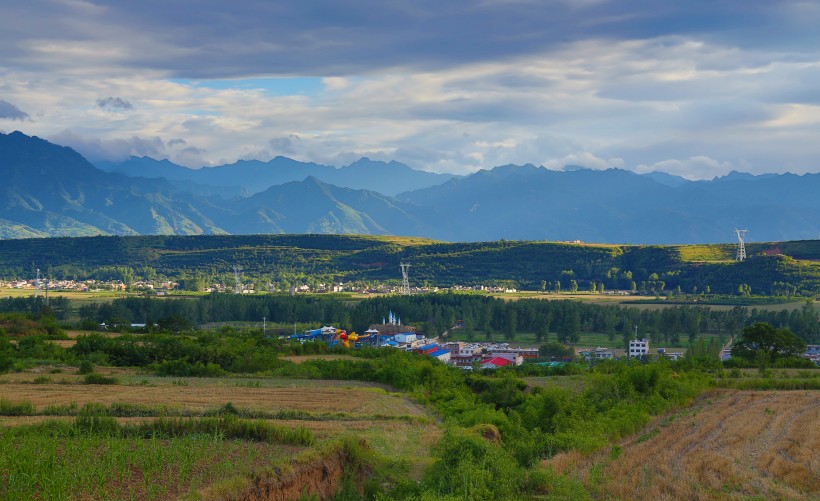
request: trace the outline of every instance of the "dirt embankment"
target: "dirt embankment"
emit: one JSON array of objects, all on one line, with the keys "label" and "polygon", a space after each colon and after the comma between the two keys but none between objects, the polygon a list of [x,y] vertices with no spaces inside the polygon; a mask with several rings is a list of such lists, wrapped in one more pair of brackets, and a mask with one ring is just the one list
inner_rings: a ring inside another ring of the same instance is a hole
[{"label": "dirt embankment", "polygon": [[211,496],[205,493],[204,499],[227,499],[245,501],[285,501],[316,497],[323,500],[332,498],[341,488],[345,475],[353,475],[353,482],[360,490],[366,474],[362,467],[355,467],[344,447],[338,447],[309,460],[297,461],[289,470],[254,478],[246,489],[226,496]]}]

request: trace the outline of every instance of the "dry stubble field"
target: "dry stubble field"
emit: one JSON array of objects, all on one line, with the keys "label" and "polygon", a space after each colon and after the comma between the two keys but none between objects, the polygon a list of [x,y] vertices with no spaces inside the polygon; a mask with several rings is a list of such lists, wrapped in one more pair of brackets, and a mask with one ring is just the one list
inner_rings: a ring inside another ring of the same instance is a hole
[{"label": "dry stubble field", "polygon": [[576,453],[561,454],[546,463],[555,470],[580,480],[589,492],[600,498],[669,500],[678,499],[820,499],[820,391],[759,391],[715,390],[702,395],[690,406],[676,413],[657,419],[641,433],[621,442],[613,449],[585,458]]}]

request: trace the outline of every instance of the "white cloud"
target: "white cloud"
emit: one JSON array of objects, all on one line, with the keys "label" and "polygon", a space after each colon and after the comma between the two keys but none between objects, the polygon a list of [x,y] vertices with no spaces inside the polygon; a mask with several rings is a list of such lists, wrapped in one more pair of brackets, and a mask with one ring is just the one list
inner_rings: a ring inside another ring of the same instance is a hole
[{"label": "white cloud", "polygon": [[582,152],[580,153],[575,153],[559,158],[550,159],[542,164],[546,167],[553,170],[560,170],[569,165],[574,165],[597,170],[604,170],[610,168],[623,168],[625,165],[623,159],[619,158],[607,158],[609,159],[600,158],[589,152]]},{"label": "white cloud", "polygon": [[[303,160],[342,165],[365,155],[381,160],[397,159],[417,168],[464,173],[509,163],[535,163],[557,169],[572,163],[591,168],[615,167],[664,170],[691,178],[712,177],[739,166],[754,170],[817,170],[814,159],[820,157],[818,107],[820,96],[814,83],[820,74],[820,54],[796,56],[759,50],[748,50],[679,35],[620,41],[587,39],[540,52],[425,71],[399,67],[352,77],[324,76],[319,92],[288,95],[266,93],[264,88],[225,88],[204,86],[168,79],[165,71],[149,70],[125,76],[107,73],[116,50],[82,72],[62,69],[49,73],[0,67],[0,94],[26,110],[35,119],[24,124],[24,132],[61,140],[104,158],[149,153],[191,166],[284,155]],[[126,113],[110,113],[92,105],[102,96],[128,96],[126,103],[139,103]]]}]

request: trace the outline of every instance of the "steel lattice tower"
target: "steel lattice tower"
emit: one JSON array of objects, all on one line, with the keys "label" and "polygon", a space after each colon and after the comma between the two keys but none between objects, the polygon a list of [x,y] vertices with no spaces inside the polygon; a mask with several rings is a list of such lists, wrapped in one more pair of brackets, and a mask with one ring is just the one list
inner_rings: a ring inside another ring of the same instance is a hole
[{"label": "steel lattice tower", "polygon": [[234,265],[233,272],[234,270],[235,286],[235,293],[238,294],[242,294],[242,288],[241,277],[240,273],[243,269]]},{"label": "steel lattice tower", "polygon": [[402,273],[402,294],[407,295],[411,294],[410,293],[409,279],[408,275],[410,264],[401,262],[400,266]]},{"label": "steel lattice tower", "polygon": [[738,246],[736,256],[736,261],[740,262],[746,259],[745,241],[745,237],[749,231],[748,229],[738,230],[740,229],[735,229],[735,233],[738,239]]}]

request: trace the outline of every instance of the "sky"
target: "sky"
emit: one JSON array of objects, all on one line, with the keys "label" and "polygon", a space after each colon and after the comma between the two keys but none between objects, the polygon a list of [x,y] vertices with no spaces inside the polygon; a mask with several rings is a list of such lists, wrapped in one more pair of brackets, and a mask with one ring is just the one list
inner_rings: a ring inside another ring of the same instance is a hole
[{"label": "sky", "polygon": [[500,165],[529,163],[559,169],[568,164],[598,169],[616,167],[641,172],[661,171],[694,179],[709,179],[736,170],[753,173],[820,172],[820,2],[799,0],[367,0],[231,0],[106,0],[30,0],[0,3],[0,132],[20,131],[75,148],[92,161],[148,156],[195,167],[282,156],[340,166],[364,156],[379,160],[396,160],[422,170],[463,174]]}]

